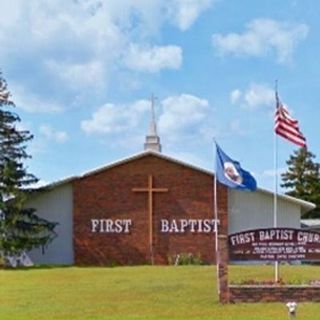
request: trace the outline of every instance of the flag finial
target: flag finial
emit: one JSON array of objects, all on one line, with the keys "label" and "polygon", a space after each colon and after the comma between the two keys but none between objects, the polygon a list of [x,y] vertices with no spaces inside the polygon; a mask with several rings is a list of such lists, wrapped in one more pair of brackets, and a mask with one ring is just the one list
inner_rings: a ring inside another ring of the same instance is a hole
[{"label": "flag finial", "polygon": [[278,92],[278,79],[276,79],[275,82],[275,91],[276,107],[278,108],[280,106],[280,102]]}]

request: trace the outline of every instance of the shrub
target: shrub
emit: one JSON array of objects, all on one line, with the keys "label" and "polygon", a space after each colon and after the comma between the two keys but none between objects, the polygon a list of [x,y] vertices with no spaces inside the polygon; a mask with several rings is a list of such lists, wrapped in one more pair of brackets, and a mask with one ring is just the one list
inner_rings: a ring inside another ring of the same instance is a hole
[{"label": "shrub", "polygon": [[201,256],[199,252],[196,256],[192,253],[180,253],[172,256],[168,256],[168,261],[169,265],[202,265],[204,264],[201,258]]}]

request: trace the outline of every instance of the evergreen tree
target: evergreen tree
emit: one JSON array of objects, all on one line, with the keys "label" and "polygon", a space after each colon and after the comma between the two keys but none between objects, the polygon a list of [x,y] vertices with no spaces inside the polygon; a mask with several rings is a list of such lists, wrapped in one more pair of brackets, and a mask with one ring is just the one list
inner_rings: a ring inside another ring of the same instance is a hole
[{"label": "evergreen tree", "polygon": [[17,126],[20,121],[19,116],[12,111],[15,106],[10,99],[10,94],[5,80],[0,72],[0,253],[2,256],[17,255],[26,250],[47,245],[56,235],[54,231],[56,223],[49,222],[37,216],[34,209],[30,208],[26,208],[26,202],[31,191],[30,185],[38,181],[36,177],[28,172],[23,162],[30,157],[26,151],[26,143],[34,137],[26,130],[20,130]]},{"label": "evergreen tree", "polygon": [[320,175],[319,171],[320,165],[314,162],[315,155],[309,151],[305,148],[301,148],[293,152],[295,153],[290,156],[289,160],[286,162],[288,166],[288,170],[281,175],[283,182],[280,186],[290,190],[285,194],[295,197],[308,201],[312,202],[316,204],[316,208],[309,212],[304,215],[303,218],[315,218],[320,217]]}]

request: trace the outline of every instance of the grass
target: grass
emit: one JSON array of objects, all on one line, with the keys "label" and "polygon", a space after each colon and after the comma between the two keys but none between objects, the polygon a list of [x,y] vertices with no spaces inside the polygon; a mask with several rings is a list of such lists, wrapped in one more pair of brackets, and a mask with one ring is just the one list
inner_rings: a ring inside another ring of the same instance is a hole
[{"label": "grass", "polygon": [[[140,267],[93,268],[39,268],[23,270],[0,270],[0,316],[1,320],[84,319],[109,320],[140,319],[191,319],[240,320],[255,319],[259,320],[280,319],[287,319],[287,312],[283,303],[265,304],[245,304],[219,305],[216,291],[215,266],[156,267],[142,266]],[[273,268],[269,266],[230,266],[230,280],[239,282],[254,278],[264,280],[273,279]],[[281,276],[286,281],[304,281],[320,279],[320,266],[283,266],[281,270]],[[312,303],[301,303],[298,307],[298,319],[320,319],[320,304]]]}]

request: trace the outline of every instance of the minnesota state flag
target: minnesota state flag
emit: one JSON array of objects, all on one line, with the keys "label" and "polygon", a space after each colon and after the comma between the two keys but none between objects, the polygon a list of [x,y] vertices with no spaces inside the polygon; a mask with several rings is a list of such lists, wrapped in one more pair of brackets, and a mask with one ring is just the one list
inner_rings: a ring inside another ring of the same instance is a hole
[{"label": "minnesota state flag", "polygon": [[227,155],[224,152],[216,142],[216,178],[220,183],[225,185],[231,188],[246,190],[254,191],[257,189],[257,185],[256,181],[252,175],[247,171],[241,168],[241,166],[239,162],[232,159]]}]

